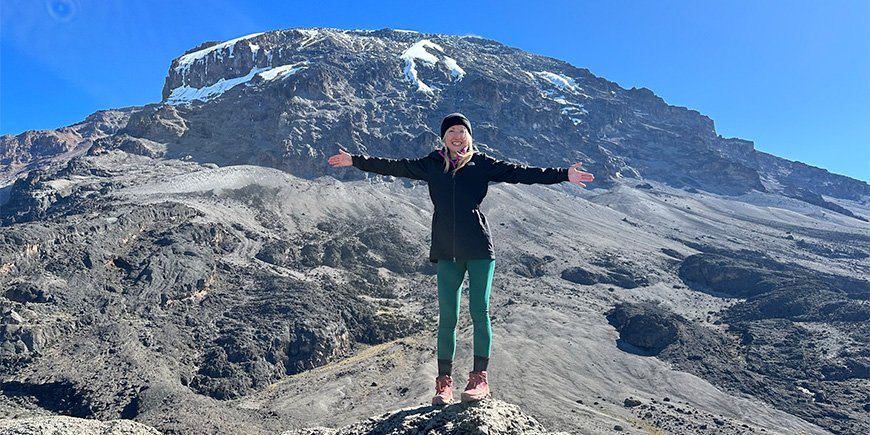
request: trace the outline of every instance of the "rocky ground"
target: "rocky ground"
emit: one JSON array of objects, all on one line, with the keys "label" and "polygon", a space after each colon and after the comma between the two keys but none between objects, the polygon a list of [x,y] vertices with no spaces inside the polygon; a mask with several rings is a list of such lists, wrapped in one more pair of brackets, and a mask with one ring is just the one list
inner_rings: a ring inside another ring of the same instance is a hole
[{"label": "rocky ground", "polygon": [[62,416],[53,416],[49,417],[35,417],[16,419],[0,419],[0,433],[7,435],[27,435],[42,434],[65,435],[160,435],[159,431],[145,425],[129,420],[115,420],[107,422],[101,422],[96,420]]},{"label": "rocky ground", "polygon": [[[352,433],[423,425],[448,429],[504,412],[502,422],[571,433],[862,433],[868,428],[867,272],[870,230],[862,220],[824,213],[799,201],[763,196],[724,197],[651,185],[622,184],[608,190],[494,185],[484,209],[493,227],[499,257],[491,309],[495,339],[491,373],[496,402],[469,412],[457,406],[439,413],[427,408],[434,376],[434,269],[426,261],[430,212],[425,186],[378,178],[348,183],[326,178],[310,181],[262,167],[220,167],[111,152],[92,152],[57,168],[34,173],[14,186],[0,218],[0,283],[3,287],[0,413],[7,418],[60,415],[103,420],[132,419],[166,433],[276,433],[318,426]],[[470,364],[470,324],[463,315],[457,359],[458,385]]]},{"label": "rocky ground", "polygon": [[493,399],[471,404],[452,404],[445,407],[425,406],[401,410],[337,429],[319,428],[302,429],[286,432],[282,435],[360,435],[421,433],[446,435],[451,434],[519,434],[528,433],[551,434],[538,421],[522,412],[517,406]]}]

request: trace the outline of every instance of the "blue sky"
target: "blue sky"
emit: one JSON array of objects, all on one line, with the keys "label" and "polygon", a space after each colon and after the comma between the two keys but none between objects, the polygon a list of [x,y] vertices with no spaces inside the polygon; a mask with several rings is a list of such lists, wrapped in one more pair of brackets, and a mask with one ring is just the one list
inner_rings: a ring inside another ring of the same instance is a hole
[{"label": "blue sky", "polygon": [[51,129],[75,123],[97,110],[158,102],[170,60],[207,40],[223,41],[255,32],[297,27],[331,27],[349,29],[393,28],[489,38],[527,51],[561,59],[626,87],[647,87],[670,104],[692,108],[714,119],[718,134],[755,141],[756,149],[870,182],[870,0],[799,0],[525,1],[327,1],[57,0],[3,0],[0,4],[0,134],[17,134],[30,129]]}]

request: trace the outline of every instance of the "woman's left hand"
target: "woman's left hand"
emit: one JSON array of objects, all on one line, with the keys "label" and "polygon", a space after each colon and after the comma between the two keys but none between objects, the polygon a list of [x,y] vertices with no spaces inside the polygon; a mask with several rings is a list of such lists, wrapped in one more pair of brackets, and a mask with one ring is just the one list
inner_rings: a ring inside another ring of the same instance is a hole
[{"label": "woman's left hand", "polygon": [[583,182],[590,182],[594,181],[594,176],[590,173],[581,171],[580,168],[582,165],[582,163],[576,163],[570,167],[568,171],[569,182],[573,183],[585,188],[586,186]]},{"label": "woman's left hand", "polygon": [[351,155],[343,150],[339,149],[339,153],[328,158],[328,163],[334,167],[347,167],[352,166],[353,162]]}]

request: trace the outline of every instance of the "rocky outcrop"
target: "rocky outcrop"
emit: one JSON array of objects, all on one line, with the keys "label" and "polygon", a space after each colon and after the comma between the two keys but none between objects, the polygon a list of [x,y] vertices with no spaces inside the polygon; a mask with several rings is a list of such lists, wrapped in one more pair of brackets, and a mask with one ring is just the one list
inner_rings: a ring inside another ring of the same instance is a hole
[{"label": "rocky outcrop", "polygon": [[797,199],[841,214],[867,222],[869,220],[864,217],[856,215],[849,210],[835,203],[826,200],[818,193],[798,187],[789,186],[784,189],[783,194],[789,197]]},{"label": "rocky outcrop", "polygon": [[82,139],[78,132],[68,128],[52,131],[28,131],[16,136],[8,135],[0,137],[0,165],[6,167],[14,165],[22,165],[37,159],[65,153],[75,149]]},{"label": "rocky outcrop", "polygon": [[666,310],[651,304],[643,305],[621,304],[609,312],[607,316],[608,320],[617,330],[620,334],[620,339],[625,343],[653,355],[657,355],[670,345],[678,340],[678,325],[684,326],[685,320],[670,313]]},{"label": "rocky outcrop", "polygon": [[602,271],[587,269],[580,267],[573,267],[566,269],[561,272],[561,278],[581,285],[604,284],[615,285],[627,289],[631,289],[650,284],[649,280],[641,275],[636,266],[627,263],[612,255],[607,254],[595,259],[590,260],[591,265],[601,269]]},{"label": "rocky outcrop", "polygon": [[[7,185],[23,174],[41,167],[48,166],[55,160],[60,160],[61,164],[76,154],[84,153],[95,140],[115,134],[126,124],[131,109],[97,111],[80,123],[55,130],[26,131],[18,135],[0,135],[0,187]],[[0,206],[3,202],[0,196]]]},{"label": "rocky outcrop", "polygon": [[440,408],[426,406],[401,410],[337,429],[321,428],[302,429],[285,432],[281,435],[358,435],[417,434],[421,433],[443,435],[480,435],[563,434],[565,432],[549,432],[534,418],[526,414],[516,405],[493,399],[489,399],[473,404],[455,404]]},{"label": "rocky outcrop", "polygon": [[791,191],[802,191],[814,194],[859,201],[866,201],[870,191],[868,183],[837,174],[833,174],[824,169],[811,166],[801,162],[787,160],[767,153],[756,151],[756,158],[759,164],[759,172],[765,180],[765,184],[783,186],[779,189],[787,189]]},{"label": "rocky outcrop", "polygon": [[[867,328],[860,322],[841,330],[835,323],[807,328],[796,322],[774,318],[759,321],[741,320],[735,312],[729,312],[726,317],[730,323],[729,332],[741,337],[738,343],[730,336],[686,319],[659,304],[651,303],[632,304],[623,302],[608,313],[608,320],[620,333],[620,348],[629,352],[661,358],[722,388],[756,396],[788,412],[814,422],[838,434],[863,433],[869,426],[861,420],[862,409],[854,405],[867,400],[855,387],[866,382],[868,374],[868,349],[856,342],[867,333]],[[830,335],[835,335],[845,342],[837,346],[842,352],[831,349]]]},{"label": "rocky outcrop", "polygon": [[18,419],[0,419],[0,432],[10,435],[44,434],[63,435],[160,435],[160,432],[153,428],[143,424],[128,420],[100,421],[96,420],[62,416],[53,417],[37,417]]},{"label": "rocky outcrop", "polygon": [[870,377],[870,351],[866,344],[869,331],[865,324],[870,317],[866,302],[870,285],[865,281],[807,270],[797,265],[782,263],[758,252],[713,250],[685,258],[679,268],[679,275],[692,288],[718,297],[742,299],[718,315],[728,326],[728,335],[688,320],[659,304],[619,304],[608,313],[608,319],[620,334],[620,347],[625,351],[657,356],[725,388],[756,395],[780,408],[840,433],[855,433],[868,429],[860,420],[861,409],[850,405],[866,400],[854,388]]},{"label": "rocky outcrop", "polygon": [[[870,299],[870,283],[864,280],[838,275],[822,273],[793,264],[781,263],[761,253],[750,251],[736,251],[726,252],[720,251],[715,253],[709,252],[689,256],[681,262],[678,272],[680,278],[691,288],[723,297],[747,298],[751,301],[778,293],[787,287],[793,295],[805,292],[836,294],[838,299],[863,300]],[[831,302],[830,298],[824,300]]]}]

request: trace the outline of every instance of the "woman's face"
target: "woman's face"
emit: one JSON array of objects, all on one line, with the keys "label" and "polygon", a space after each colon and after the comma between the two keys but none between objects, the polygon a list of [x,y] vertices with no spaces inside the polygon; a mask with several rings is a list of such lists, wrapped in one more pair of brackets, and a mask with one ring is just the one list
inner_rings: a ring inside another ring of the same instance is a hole
[{"label": "woman's face", "polygon": [[455,125],[450,127],[449,127],[445,133],[443,140],[446,146],[453,156],[463,150],[471,144],[471,136],[464,125]]}]

